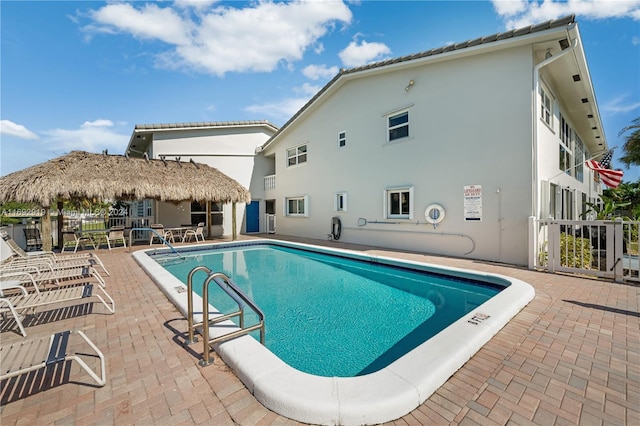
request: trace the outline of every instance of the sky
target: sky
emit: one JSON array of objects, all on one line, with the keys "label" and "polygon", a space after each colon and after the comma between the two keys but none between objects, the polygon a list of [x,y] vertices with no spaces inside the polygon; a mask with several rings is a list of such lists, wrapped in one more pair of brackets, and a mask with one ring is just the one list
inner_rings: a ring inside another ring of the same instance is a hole
[{"label": "sky", "polygon": [[608,145],[615,148],[613,168],[624,168],[624,181],[634,182],[640,179],[640,167],[625,168],[618,161],[625,138],[618,133],[640,115],[640,0],[610,0],[378,1],[227,1],[201,0],[109,2],[85,1],[22,1],[0,0],[0,172],[2,176],[76,150],[123,154],[135,125],[203,121],[266,120],[280,127],[340,70],[439,47],[570,15],[576,14]]}]

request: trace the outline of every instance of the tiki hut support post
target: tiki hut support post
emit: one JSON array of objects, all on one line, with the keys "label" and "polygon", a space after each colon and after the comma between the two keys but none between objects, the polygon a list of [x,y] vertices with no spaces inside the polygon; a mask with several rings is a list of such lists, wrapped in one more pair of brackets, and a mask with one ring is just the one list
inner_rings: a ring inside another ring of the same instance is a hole
[{"label": "tiki hut support post", "polygon": [[63,237],[64,220],[63,205],[63,201],[59,200],[57,203],[58,212],[57,210],[57,239],[59,248],[62,249],[64,244]]},{"label": "tiki hut support post", "polygon": [[232,202],[232,240],[236,240],[237,238],[236,219],[236,202]]},{"label": "tiki hut support post", "polygon": [[52,251],[51,225],[51,221],[50,206],[44,206],[44,215],[41,220],[41,226],[42,250],[47,251]]}]

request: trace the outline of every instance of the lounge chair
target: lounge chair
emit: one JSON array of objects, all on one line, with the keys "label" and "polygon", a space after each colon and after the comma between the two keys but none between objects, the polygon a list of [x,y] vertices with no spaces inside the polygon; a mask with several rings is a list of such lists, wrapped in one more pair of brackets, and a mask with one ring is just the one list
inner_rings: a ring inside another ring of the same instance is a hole
[{"label": "lounge chair", "polygon": [[[0,313],[4,319],[8,313],[14,318],[23,336],[26,337],[26,332],[22,323],[21,312],[26,311],[34,312],[38,308],[60,303],[84,300],[93,297],[97,298],[112,315],[115,311],[115,303],[111,297],[101,285],[94,286],[93,284],[80,284],[67,287],[57,288],[51,290],[29,293],[24,286],[17,285],[12,287],[18,290],[22,293],[16,295],[0,297]],[[96,289],[100,291],[102,295],[94,291]]]},{"label": "lounge chair", "polygon": [[[50,251],[31,252],[27,253],[4,231],[0,231],[0,244],[2,244],[3,258],[5,252],[8,251],[13,255],[3,260],[3,264],[8,263],[12,263],[18,261],[28,261],[37,260],[41,262],[46,261],[55,266],[61,267],[70,266],[82,266],[84,264],[78,264],[82,261],[90,265],[99,265],[104,272],[109,276],[110,274],[99,257],[93,253],[87,253],[62,255],[58,256],[54,253]],[[79,262],[74,264],[68,265],[72,262]]]},{"label": "lounge chair", "polygon": [[183,236],[182,242],[186,242],[186,241],[191,239],[191,237],[194,237],[196,242],[199,242],[199,238],[201,238],[203,243],[205,241],[204,234],[204,223],[200,222],[195,230],[194,229],[190,229],[185,232]]},{"label": "lounge chair", "polygon": [[[104,355],[88,337],[81,330],[69,330],[38,339],[23,341],[0,347],[0,380],[4,380],[33,371],[71,360],[77,361],[81,368],[86,371],[99,386],[104,386],[106,382],[106,372]],[[85,353],[76,353],[68,350],[69,339],[73,335],[79,335],[100,359],[100,370],[99,375],[91,369],[81,357]]]},{"label": "lounge chair", "polygon": [[29,267],[27,266],[21,269],[15,268],[0,268],[0,281],[18,280],[23,284],[33,284],[38,287],[50,284],[60,287],[60,286],[81,280],[85,282],[88,280],[95,280],[102,288],[106,287],[106,283],[102,277],[93,267],[87,266],[54,270],[52,271],[40,271],[34,266]]}]

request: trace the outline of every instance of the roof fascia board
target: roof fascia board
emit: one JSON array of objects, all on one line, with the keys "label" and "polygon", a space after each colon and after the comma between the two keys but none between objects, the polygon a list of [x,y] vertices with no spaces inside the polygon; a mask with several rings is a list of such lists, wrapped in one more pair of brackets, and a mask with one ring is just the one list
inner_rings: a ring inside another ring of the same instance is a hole
[{"label": "roof fascia board", "polygon": [[573,50],[572,54],[582,77],[588,97],[592,99],[594,116],[596,123],[596,125],[601,132],[601,139],[603,149],[609,150],[608,145],[597,100],[590,73],[587,60],[585,54],[579,29],[575,22],[568,30],[569,38],[577,40],[577,49]]},{"label": "roof fascia board", "polygon": [[196,130],[222,129],[239,128],[248,128],[255,127],[259,128],[262,127],[274,133],[278,131],[278,127],[267,122],[257,123],[240,123],[236,124],[232,123],[224,123],[220,125],[198,126],[191,127],[185,126],[176,127],[156,128],[151,127],[149,128],[138,128],[139,125],[134,126],[134,129],[132,133],[127,146],[125,149],[125,153],[126,153],[132,150],[132,145],[136,136],[141,133],[156,133],[173,131]]}]

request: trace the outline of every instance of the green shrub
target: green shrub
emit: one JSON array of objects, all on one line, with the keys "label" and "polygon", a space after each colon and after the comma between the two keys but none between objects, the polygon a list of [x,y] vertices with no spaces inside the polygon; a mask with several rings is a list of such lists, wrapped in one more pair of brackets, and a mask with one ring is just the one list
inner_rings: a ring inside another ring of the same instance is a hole
[{"label": "green shrub", "polygon": [[592,259],[593,256],[589,239],[585,238],[578,238],[566,233],[561,233],[560,238],[560,244],[561,266],[568,267],[586,269],[591,269]]}]

